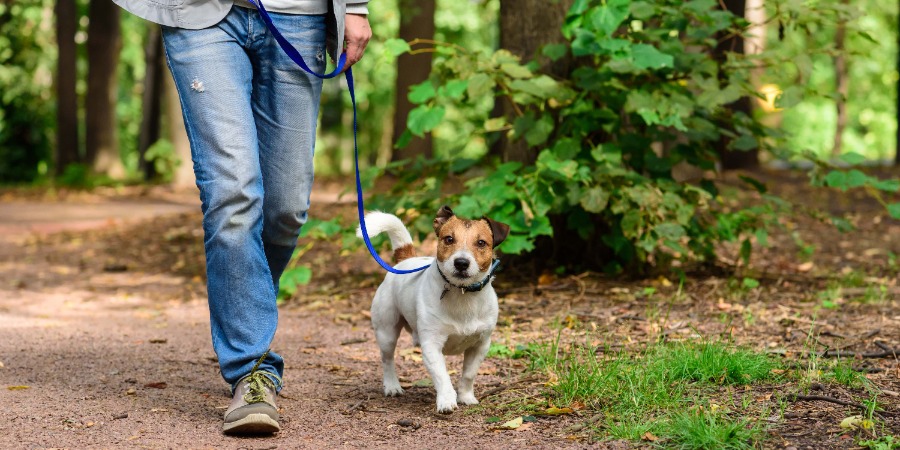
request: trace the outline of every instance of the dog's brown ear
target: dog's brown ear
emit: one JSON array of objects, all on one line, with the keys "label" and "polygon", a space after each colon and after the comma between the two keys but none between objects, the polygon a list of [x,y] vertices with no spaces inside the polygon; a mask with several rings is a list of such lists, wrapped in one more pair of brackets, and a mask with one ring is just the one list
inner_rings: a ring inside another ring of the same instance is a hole
[{"label": "dog's brown ear", "polygon": [[482,217],[489,225],[492,231],[493,239],[493,247],[497,247],[501,243],[507,238],[510,231],[510,227],[506,224],[498,222],[486,217]]},{"label": "dog's brown ear", "polygon": [[452,217],[454,216],[454,212],[446,204],[440,208],[433,222],[433,227],[436,234],[439,233],[440,228]]}]

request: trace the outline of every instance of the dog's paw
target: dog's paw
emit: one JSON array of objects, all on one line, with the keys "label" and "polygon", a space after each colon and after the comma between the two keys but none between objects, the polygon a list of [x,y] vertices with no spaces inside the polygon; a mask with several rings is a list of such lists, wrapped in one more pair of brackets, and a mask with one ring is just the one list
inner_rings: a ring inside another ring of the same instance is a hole
[{"label": "dog's paw", "polygon": [[467,405],[475,405],[480,403],[476,398],[473,393],[460,393],[457,399],[460,404]]},{"label": "dog's paw", "polygon": [[437,402],[436,408],[438,413],[451,413],[458,408],[455,396],[451,397],[438,397]]},{"label": "dog's paw", "polygon": [[404,390],[403,390],[398,383],[397,385],[384,385],[384,395],[388,397],[392,397],[397,396],[404,394]]}]

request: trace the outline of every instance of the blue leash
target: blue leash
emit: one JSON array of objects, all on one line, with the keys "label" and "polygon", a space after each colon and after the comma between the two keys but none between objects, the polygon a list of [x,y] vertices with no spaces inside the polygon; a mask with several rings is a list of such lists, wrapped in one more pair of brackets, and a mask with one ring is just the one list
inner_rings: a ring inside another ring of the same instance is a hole
[{"label": "blue leash", "polygon": [[[353,110],[354,151],[355,159],[355,172],[359,221],[363,239],[372,257],[387,271],[396,274],[407,274],[422,271],[431,265],[426,265],[418,268],[405,270],[392,267],[380,257],[374,248],[368,235],[364,218],[365,213],[359,166],[359,154],[357,138],[357,110],[352,72],[352,68],[348,68],[345,74],[351,99]],[[330,74],[319,74],[310,69],[298,51],[286,40],[273,23],[268,13],[262,4],[262,0],[248,0],[256,6],[267,27],[285,53],[301,68],[308,73],[321,79],[330,79],[339,75],[346,64],[346,52],[340,55],[336,68]]]}]

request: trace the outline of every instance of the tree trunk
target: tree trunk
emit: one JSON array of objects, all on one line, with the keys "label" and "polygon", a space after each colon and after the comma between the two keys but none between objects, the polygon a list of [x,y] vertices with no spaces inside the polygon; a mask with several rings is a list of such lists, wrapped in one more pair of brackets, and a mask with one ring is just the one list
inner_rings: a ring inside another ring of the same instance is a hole
[{"label": "tree trunk", "polygon": [[[432,53],[427,52],[416,55],[404,54],[397,59],[397,73],[395,95],[396,101],[394,113],[392,141],[395,146],[401,136],[407,128],[407,116],[414,106],[408,99],[409,87],[427,80],[430,74],[432,63]],[[435,31],[434,15],[435,11],[435,0],[399,0],[400,21],[399,38],[409,41],[417,38],[428,39],[433,39]],[[420,155],[429,158],[433,156],[432,135],[427,132],[423,138],[414,137],[404,148],[399,148],[394,150],[391,160],[395,161],[414,158]]]},{"label": "tree trunk", "polygon": [[139,134],[138,150],[139,158],[139,167],[145,180],[152,180],[156,175],[155,166],[145,159],[147,150],[160,138],[161,101],[163,96],[162,87],[163,66],[161,29],[156,25],[151,25],[149,31],[145,48],[145,66],[144,89],[142,97],[142,116]]},{"label": "tree trunk", "polygon": [[[746,151],[729,150],[730,139],[722,137],[716,145],[720,160],[722,170],[749,169],[759,167],[758,148]],[[744,39],[739,35],[725,39],[721,39],[719,44],[714,51],[714,56],[720,61],[726,61],[726,54],[730,52],[744,54]],[[739,17],[744,17],[746,12],[746,0],[723,0],[724,6],[733,14]],[[742,113],[751,115],[751,102],[750,98],[745,97],[727,106],[733,114]]]},{"label": "tree trunk", "polygon": [[173,151],[179,162],[172,179],[172,185],[176,187],[183,187],[196,186],[190,143],[187,136],[181,108],[180,101],[173,77],[169,75],[163,75],[164,105],[169,138],[172,143]]},{"label": "tree trunk", "polygon": [[[746,0],[745,11],[744,16],[750,24],[747,34],[744,41],[744,53],[750,55],[757,55],[765,51],[766,45],[766,21],[765,0]],[[759,80],[765,72],[764,68],[757,65],[752,71],[754,86],[759,87]]]},{"label": "tree trunk", "polygon": [[54,172],[58,175],[62,174],[68,166],[79,161],[78,120],[78,109],[76,88],[77,76],[76,60],[77,54],[75,39],[78,23],[77,5],[75,0],[57,0],[55,9],[56,21],[56,33],[58,48],[58,55],[56,77],[57,112],[56,147]]},{"label": "tree trunk", "polygon": [[91,0],[89,7],[89,19],[87,47],[88,61],[88,84],[86,104],[86,162],[90,164],[95,172],[113,177],[120,177],[124,175],[124,170],[119,153],[117,141],[117,128],[115,111],[117,88],[116,72],[121,44],[120,27],[120,8],[112,2],[107,0]]},{"label": "tree trunk", "polygon": [[[835,48],[834,67],[836,82],[837,94],[836,107],[837,119],[832,151],[832,157],[837,158],[842,152],[843,134],[847,124],[847,104],[848,86],[849,82],[846,56],[844,52],[845,48],[846,32],[846,21],[842,21],[838,22],[835,36]],[[842,4],[847,5],[849,0],[842,0]]]},{"label": "tree trunk", "polygon": [[[561,32],[567,12],[575,0],[500,0],[500,47],[509,51],[526,62],[536,60],[540,65],[539,71],[558,78],[567,78],[574,65],[571,59],[565,58],[552,62],[540,56],[540,50],[544,45],[567,42]],[[577,251],[559,250],[560,241],[552,238],[540,238],[535,243],[535,250],[525,255],[506,255],[506,264],[535,279],[542,273],[546,266],[564,260],[563,265],[582,257],[589,257],[585,252],[591,250],[582,245]],[[491,147],[490,152],[505,161],[520,162],[527,166],[535,163],[539,148],[528,146],[524,139],[509,140],[504,133]],[[507,97],[496,97],[493,115],[506,117],[509,123],[513,123],[518,115]],[[566,221],[564,217],[554,215],[549,217],[556,237],[566,234]]]},{"label": "tree trunk", "polygon": [[[540,0],[500,0],[500,47],[508,50],[526,61],[538,58],[540,49],[547,44],[565,42],[561,30],[566,15],[574,0],[560,0],[556,1]],[[538,148],[530,148],[522,138],[514,141],[504,138],[497,144],[504,161],[517,161],[530,164],[536,161]],[[555,62],[541,61],[541,72],[558,77],[567,77],[571,68],[571,60],[564,58]],[[507,98],[497,99],[502,105],[496,109],[501,109],[511,124],[515,119],[515,112]]]}]

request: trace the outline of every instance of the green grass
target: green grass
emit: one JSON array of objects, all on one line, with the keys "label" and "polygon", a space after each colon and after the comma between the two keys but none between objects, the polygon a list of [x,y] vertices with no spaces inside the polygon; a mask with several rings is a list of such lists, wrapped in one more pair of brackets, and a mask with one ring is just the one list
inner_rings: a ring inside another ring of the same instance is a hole
[{"label": "green grass", "polygon": [[698,412],[678,412],[671,417],[670,442],[666,444],[667,448],[681,449],[714,450],[719,449],[723,450],[751,448],[760,439],[762,430],[746,419],[732,419],[720,414],[702,411]]},{"label": "green grass", "polygon": [[869,381],[864,374],[853,369],[849,361],[841,359],[834,361],[829,369],[823,376],[823,381],[829,381],[852,388],[861,388],[869,386]]},{"label": "green grass", "polygon": [[[817,296],[824,308],[833,309],[839,308],[841,302],[853,302],[863,304],[878,304],[886,302],[890,299],[890,292],[887,286],[874,279],[868,277],[864,272],[856,271],[851,271],[843,275],[839,278],[828,283],[826,289],[818,293]],[[855,294],[849,294],[848,291],[853,291],[857,292],[862,289],[862,292]]]},{"label": "green grass", "polygon": [[677,344],[656,348],[657,365],[669,371],[674,379],[705,382],[714,382],[720,384],[734,384],[741,385],[772,378],[772,369],[776,368],[774,361],[765,355],[742,349],[735,349],[718,342],[704,342],[697,344]]},{"label": "green grass", "polygon": [[551,403],[562,406],[580,403],[601,414],[593,428],[599,438],[626,439],[634,441],[646,440],[649,435],[655,443],[666,447],[702,449],[729,449],[750,448],[761,439],[765,431],[761,423],[743,418],[730,408],[744,408],[744,404],[725,406],[711,404],[710,399],[720,387],[741,386],[775,379],[773,370],[779,367],[778,363],[765,355],[720,342],[683,343],[661,344],[637,355],[598,355],[593,348],[577,345],[561,347],[558,339],[541,345],[531,346],[526,353],[534,370],[545,372],[553,381],[547,394]]},{"label": "green grass", "polygon": [[889,450],[900,449],[900,439],[892,435],[886,435],[875,439],[865,440],[858,442],[858,446],[873,450]]}]

